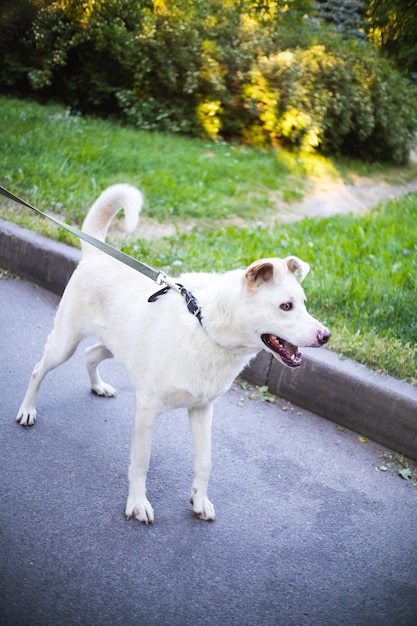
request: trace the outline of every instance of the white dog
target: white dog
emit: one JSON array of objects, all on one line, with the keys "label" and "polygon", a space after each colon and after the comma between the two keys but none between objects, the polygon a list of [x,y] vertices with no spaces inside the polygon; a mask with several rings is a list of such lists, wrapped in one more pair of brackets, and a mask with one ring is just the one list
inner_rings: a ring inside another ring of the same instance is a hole
[{"label": "white dog", "polygon": [[[198,273],[183,274],[179,280],[196,298],[202,310],[201,321],[189,312],[181,294],[173,288],[153,302],[147,300],[158,288],[153,281],[83,242],[83,257],[67,286],[57,312],[54,328],[48,338],[41,361],[34,368],[26,393],[16,419],[23,426],[33,425],[36,418],[35,402],[40,385],[46,374],[69,358],[85,335],[93,335],[101,342],[86,349],[86,363],[92,390],[100,396],[114,396],[117,392],[101,379],[97,366],[103,359],[115,357],[124,365],[136,390],[136,415],[129,473],[129,491],[125,514],[145,523],[154,523],[154,511],[147,498],[146,479],[150,457],[152,432],[156,416],[171,409],[184,407],[188,409],[195,454],[195,468],[191,499],[195,514],[205,520],[215,520],[215,510],[207,495],[207,490],[211,464],[211,427],[213,402],[227,390],[237,375],[260,350],[265,348],[287,366],[296,367],[301,364],[302,355],[296,346],[319,347],[328,341],[331,333],[306,311],[304,293],[300,283],[309,271],[309,265],[293,256],[283,259],[264,259],[254,262],[245,270],[239,269],[222,274]],[[114,185],[103,192],[88,213],[83,226],[85,232],[104,240],[111,220],[120,208],[124,207],[127,230],[134,230],[142,204],[142,193],[128,185]]]}]

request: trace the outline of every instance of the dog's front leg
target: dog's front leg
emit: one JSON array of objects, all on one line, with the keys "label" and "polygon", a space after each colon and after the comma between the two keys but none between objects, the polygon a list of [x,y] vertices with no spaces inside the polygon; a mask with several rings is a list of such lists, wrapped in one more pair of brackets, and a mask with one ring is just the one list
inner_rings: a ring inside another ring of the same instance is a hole
[{"label": "dog's front leg", "polygon": [[216,520],[215,511],[213,505],[207,497],[207,490],[211,467],[211,430],[213,409],[213,405],[210,404],[203,407],[193,408],[189,408],[189,416],[194,448],[195,459],[194,478],[192,489],[191,500],[195,514],[205,520]]},{"label": "dog's front leg", "polygon": [[132,517],[146,524],[154,522],[154,512],[152,507],[146,496],[146,478],[148,470],[151,450],[152,434],[155,421],[157,415],[156,411],[143,403],[137,392],[136,397],[136,409],[134,430],[131,454],[131,461],[129,469],[129,493],[125,513],[128,519]]}]

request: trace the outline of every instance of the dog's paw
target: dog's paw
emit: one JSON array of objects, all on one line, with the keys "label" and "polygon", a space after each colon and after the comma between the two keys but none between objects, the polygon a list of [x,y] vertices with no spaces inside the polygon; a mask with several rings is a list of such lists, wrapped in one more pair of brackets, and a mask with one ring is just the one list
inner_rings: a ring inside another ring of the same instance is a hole
[{"label": "dog's paw", "polygon": [[102,381],[98,384],[92,385],[91,390],[97,395],[103,397],[114,397],[117,395],[117,391],[110,385]]},{"label": "dog's paw", "polygon": [[22,405],[16,417],[16,422],[23,426],[30,426],[34,425],[36,421],[36,417],[37,413],[35,408],[29,408],[31,409],[26,408]]},{"label": "dog's paw", "polygon": [[135,502],[129,497],[126,505],[125,514],[127,519],[135,518],[137,520],[146,524],[154,524],[154,511],[150,503],[145,496],[141,501],[137,499]]},{"label": "dog's paw", "polygon": [[190,501],[193,507],[194,514],[203,520],[210,521],[214,521],[216,518],[215,510],[213,505],[207,496],[203,497],[199,496],[199,495],[195,493],[191,496]]}]

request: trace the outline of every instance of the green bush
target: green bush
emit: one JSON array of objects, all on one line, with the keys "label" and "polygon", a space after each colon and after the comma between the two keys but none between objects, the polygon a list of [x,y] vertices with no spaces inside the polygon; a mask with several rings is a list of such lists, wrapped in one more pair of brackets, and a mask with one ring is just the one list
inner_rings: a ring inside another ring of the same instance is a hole
[{"label": "green bush", "polygon": [[392,160],[399,163],[407,161],[417,127],[417,90],[385,61],[374,54],[367,45],[352,40],[336,46],[313,45],[307,49],[289,50],[258,59],[251,68],[250,82],[243,87],[243,99],[253,118],[243,132],[253,139],[269,137],[270,141],[279,140],[290,145],[311,149],[320,146],[322,150],[328,153],[358,154],[366,159]]},{"label": "green bush", "polygon": [[261,145],[277,143],[327,152],[360,155],[365,158],[406,162],[417,129],[417,90],[386,61],[377,55],[369,44],[355,40],[346,41],[327,27],[314,25],[303,17],[311,3],[298,1],[299,11],[286,11],[282,3],[222,0],[94,0],[65,0],[50,3],[37,0],[19,0],[0,9],[0,17],[5,25],[0,38],[0,86],[20,93],[29,91],[45,99],[59,99],[75,111],[116,115],[124,121],[144,129],[154,129],[249,142]]},{"label": "green bush", "polygon": [[99,0],[89,5],[82,0],[68,0],[68,2],[48,4],[38,12],[34,25],[34,30],[37,58],[28,74],[33,90],[46,96],[56,96],[74,109],[84,112],[102,111],[106,113],[118,111],[116,93],[132,80],[139,59],[137,41],[137,33],[142,27],[143,13],[137,10],[138,4],[131,0]]}]

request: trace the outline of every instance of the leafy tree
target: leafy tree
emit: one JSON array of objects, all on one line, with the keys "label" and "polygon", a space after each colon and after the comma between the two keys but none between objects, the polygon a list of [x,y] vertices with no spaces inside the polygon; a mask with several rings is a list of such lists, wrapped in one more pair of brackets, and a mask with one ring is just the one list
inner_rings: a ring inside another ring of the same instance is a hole
[{"label": "leafy tree", "polygon": [[28,90],[30,87],[27,74],[28,68],[28,59],[35,62],[34,55],[35,45],[33,35],[33,23],[40,8],[31,0],[4,0],[0,6],[0,84],[9,89]]},{"label": "leafy tree", "polygon": [[369,37],[375,47],[394,59],[400,68],[413,72],[417,72],[417,0],[370,0],[368,9],[369,29]]}]

